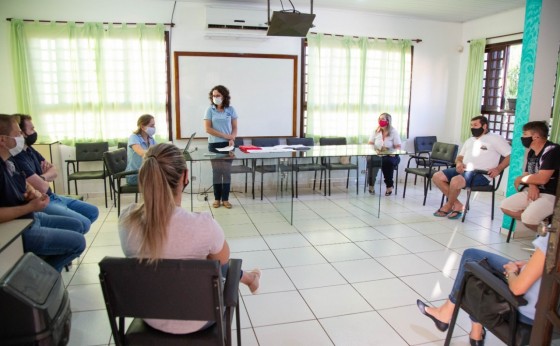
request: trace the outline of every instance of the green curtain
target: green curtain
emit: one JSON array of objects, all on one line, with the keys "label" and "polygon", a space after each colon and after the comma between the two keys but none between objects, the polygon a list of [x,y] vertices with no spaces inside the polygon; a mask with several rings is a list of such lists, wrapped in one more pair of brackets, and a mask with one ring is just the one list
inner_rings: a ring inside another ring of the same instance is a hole
[{"label": "green curtain", "polygon": [[557,62],[556,80],[555,87],[554,101],[553,110],[552,125],[552,129],[550,137],[550,140],[555,143],[560,143],[560,54],[559,54]]},{"label": "green curtain", "polygon": [[471,136],[470,127],[470,118],[480,115],[481,108],[484,62],[484,58],[486,39],[478,39],[476,40],[471,40],[469,47],[469,57],[465,85],[463,105],[461,127],[461,141],[464,141]]},{"label": "green curtain", "polygon": [[41,141],[50,142],[57,140],[70,145],[77,141],[109,141],[112,145],[127,138],[136,127],[136,122],[139,116],[146,113],[154,115],[160,141],[166,141],[168,130],[166,111],[166,101],[167,97],[164,28],[162,24],[150,26],[140,24],[132,26],[122,25],[104,25],[100,23],[77,24],[72,22],[66,24],[54,23],[24,22],[20,20],[11,20],[11,45],[18,112],[31,115]]},{"label": "green curtain", "polygon": [[386,112],[393,116],[393,125],[399,130],[401,137],[405,138],[407,129],[411,71],[411,40],[371,40],[367,38],[340,37],[318,34],[308,36],[308,60],[307,126],[306,135],[310,137],[339,136],[346,137],[350,143],[365,143],[376,126],[379,114]]}]

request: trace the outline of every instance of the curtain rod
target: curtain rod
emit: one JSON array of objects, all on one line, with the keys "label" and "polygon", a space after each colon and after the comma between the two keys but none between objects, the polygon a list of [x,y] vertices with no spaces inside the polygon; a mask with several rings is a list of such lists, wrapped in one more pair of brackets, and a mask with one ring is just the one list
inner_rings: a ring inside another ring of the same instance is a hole
[{"label": "curtain rod", "polygon": [[[497,38],[512,36],[522,34],[525,32],[517,32],[515,33],[507,34],[495,36],[484,38],[487,40]],[[470,43],[471,41],[472,40],[468,40],[467,43]]]},{"label": "curtain rod", "polygon": [[[346,35],[336,34],[322,33],[323,35],[339,37],[343,37]],[[366,37],[369,39],[389,40],[390,40],[390,38],[376,37]],[[411,39],[411,41],[419,43],[422,42],[422,39]],[[319,33],[312,32],[309,34],[313,34],[315,35]],[[351,36],[354,38],[361,38],[358,36]]]},{"label": "curtain rod", "polygon": [[[24,22],[32,22],[49,23],[53,22],[63,24],[69,23],[69,21],[61,21],[43,20],[39,20],[23,19]],[[111,24],[117,24],[136,25],[139,23],[133,23],[125,22],[127,23],[119,22],[103,22],[102,24],[106,25]],[[161,23],[166,26],[174,27],[175,23]],[[144,23],[142,24],[149,25],[156,25],[160,23]],[[85,24],[85,22],[81,21],[77,21],[73,23],[80,24]],[[11,21],[15,18],[6,18],[7,21]]]}]

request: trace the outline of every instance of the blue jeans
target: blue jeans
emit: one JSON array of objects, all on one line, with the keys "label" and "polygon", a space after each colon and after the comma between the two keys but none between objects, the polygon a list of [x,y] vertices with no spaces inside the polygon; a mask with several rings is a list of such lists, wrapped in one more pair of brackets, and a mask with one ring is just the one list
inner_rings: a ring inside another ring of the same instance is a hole
[{"label": "blue jeans", "polygon": [[84,236],[76,230],[82,227],[81,223],[76,219],[60,216],[49,215],[40,212],[34,214],[34,224],[22,234],[24,249],[25,252],[32,252],[41,257],[58,271],[60,272],[64,266],[80,255],[84,251],[86,244]]},{"label": "blue jeans", "polygon": [[[214,199],[217,201],[229,201],[229,196],[231,184],[231,174],[232,160],[224,159],[217,159],[211,160],[211,164],[213,171],[213,179]],[[222,153],[216,150],[218,148],[223,148],[228,146],[230,142],[221,142],[217,143],[209,143],[208,148],[210,152],[218,153]]]},{"label": "blue jeans", "polygon": [[65,216],[77,219],[81,222],[82,225],[81,230],[75,230],[83,234],[88,232],[92,223],[99,217],[99,211],[97,207],[93,205],[76,199],[60,196],[53,193],[50,196],[50,203],[42,212],[51,215]]},{"label": "blue jeans", "polygon": [[[504,271],[503,266],[509,262],[510,260],[499,255],[478,249],[471,248],[464,251],[461,260],[458,272],[451,292],[449,296],[450,301],[455,304],[457,295],[458,295],[465,271],[465,264],[468,262],[477,262],[485,258],[486,258],[490,266],[496,270],[501,272]],[[533,325],[533,320],[521,314],[518,314],[520,322]],[[471,320],[476,321],[471,316]]]}]

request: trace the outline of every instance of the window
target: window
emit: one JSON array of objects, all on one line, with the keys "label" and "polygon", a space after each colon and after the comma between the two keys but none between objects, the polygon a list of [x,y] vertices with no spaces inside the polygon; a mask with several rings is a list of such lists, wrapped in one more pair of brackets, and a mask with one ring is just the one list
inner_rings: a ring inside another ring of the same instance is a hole
[{"label": "window", "polygon": [[11,26],[19,46],[24,48],[17,53],[24,58],[15,63],[19,79],[20,112],[30,114],[42,140],[50,141],[58,140],[71,145],[75,141],[103,140],[115,144],[117,140],[127,138],[136,127],[138,116],[147,113],[155,115],[159,137],[168,141],[168,122],[167,105],[168,101],[167,46],[163,25],[149,26],[140,24],[135,26],[104,25],[99,23],[74,24],[40,23],[25,23],[16,20]]},{"label": "window", "polygon": [[481,114],[487,117],[489,121],[489,130],[505,137],[506,139],[511,140],[513,135],[515,116],[515,102],[517,95],[517,89],[522,46],[520,41],[516,41],[497,44],[487,45],[485,50],[484,67],[483,88],[481,106]]},{"label": "window", "polygon": [[336,37],[318,34],[308,37],[308,45],[304,45],[305,57],[303,77],[304,85],[302,127],[304,136],[320,137],[325,136],[340,136],[348,138],[349,142],[362,143],[369,137],[379,114],[386,112],[393,116],[394,125],[403,137],[407,137],[408,133],[410,94],[412,66],[412,46],[408,40],[382,40],[362,38]]}]

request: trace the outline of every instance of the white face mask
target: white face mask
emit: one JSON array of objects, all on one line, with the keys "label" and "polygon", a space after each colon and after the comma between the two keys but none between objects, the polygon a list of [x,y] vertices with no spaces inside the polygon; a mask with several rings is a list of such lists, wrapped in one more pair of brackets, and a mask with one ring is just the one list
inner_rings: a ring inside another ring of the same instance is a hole
[{"label": "white face mask", "polygon": [[222,98],[220,97],[213,97],[213,103],[219,106],[220,105],[222,104]]},{"label": "white face mask", "polygon": [[24,137],[21,134],[20,136],[14,137],[13,137],[16,143],[15,147],[14,147],[8,150],[12,156],[16,156],[17,155],[22,151],[24,147],[25,141]]},{"label": "white face mask", "polygon": [[147,127],[145,132],[151,137],[156,133],[156,128],[154,127]]}]

